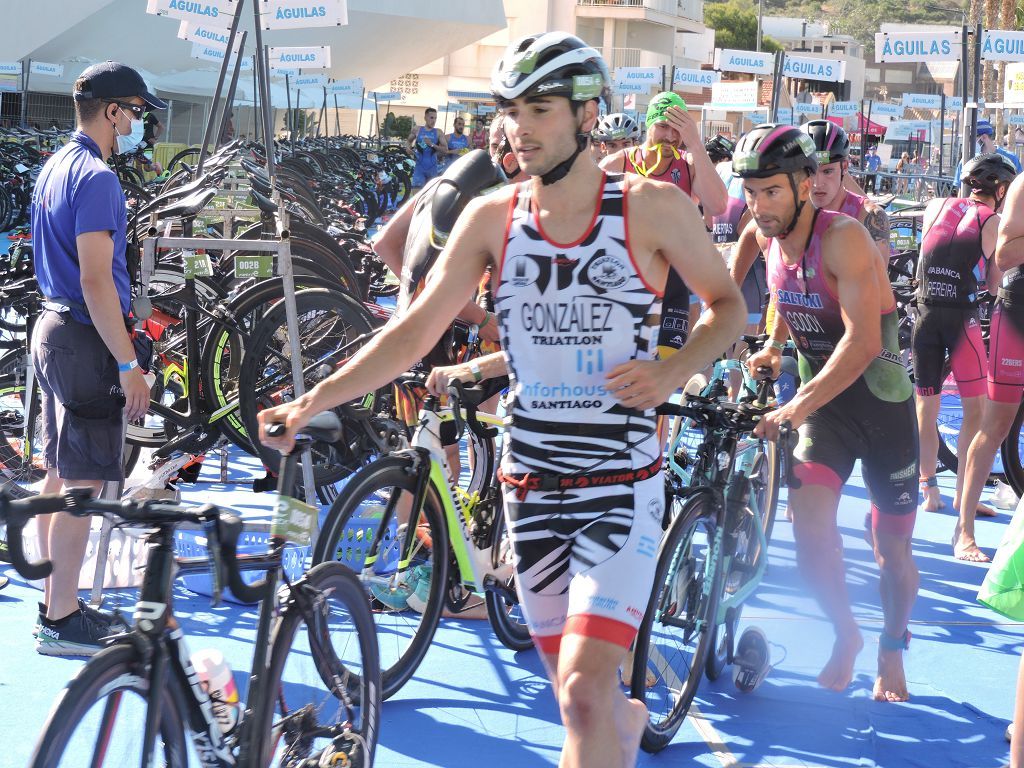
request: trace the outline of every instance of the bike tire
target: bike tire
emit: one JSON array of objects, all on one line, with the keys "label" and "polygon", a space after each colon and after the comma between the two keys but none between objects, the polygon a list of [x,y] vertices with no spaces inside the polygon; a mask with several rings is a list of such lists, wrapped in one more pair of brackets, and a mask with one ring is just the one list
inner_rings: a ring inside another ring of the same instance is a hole
[{"label": "bike tire", "polygon": [[[681,503],[678,498],[673,501],[682,505],[660,546],[653,591],[636,639],[630,690],[631,696],[646,703],[649,714],[640,746],[647,752],[657,752],[667,746],[685,719],[704,673],[724,577],[723,571],[708,554],[718,530],[718,509],[709,492],[698,490]],[[681,664],[670,667],[664,651],[671,639],[668,628],[675,624],[684,631],[682,648],[677,648]],[[648,687],[648,667],[656,680]],[[710,579],[710,588],[705,588],[704,582]]]},{"label": "bike tire", "polygon": [[[398,547],[382,524],[384,507],[391,502],[396,510],[401,507],[403,495],[411,499],[416,479],[411,460],[406,456],[389,455],[365,466],[354,474],[329,509],[313,551],[312,564],[338,560],[351,567],[358,575],[364,589],[371,597],[380,651],[383,699],[390,698],[412,677],[429,648],[443,609],[448,578],[448,536],[442,504],[437,490],[429,484],[424,506],[415,513],[417,544],[406,568],[395,567],[393,575],[385,572],[387,546]],[[400,608],[390,608],[380,601],[382,590],[410,575],[417,565],[429,566],[430,584],[422,613]],[[385,550],[367,563],[372,548],[378,541]]]},{"label": "bike tire", "polygon": [[[514,576],[510,575],[504,585],[509,592],[506,596],[490,589],[485,594],[488,620],[498,639],[505,647],[517,652],[528,650],[533,647],[534,643],[518,600],[517,585]],[[514,560],[503,510],[499,508],[495,512],[492,524],[489,549],[492,553],[492,563],[496,566],[503,564],[513,565]],[[514,594],[516,599],[509,599]]]},{"label": "bike tire", "polygon": [[[104,766],[115,768],[141,764],[141,747],[149,692],[143,657],[131,645],[117,645],[103,650],[88,661],[66,687],[48,718],[29,764],[30,768],[70,768],[74,765]],[[166,685],[162,691],[160,734],[158,740],[160,749],[152,765],[168,768],[187,768],[188,760],[183,720],[173,685]],[[89,744],[105,749],[100,762],[91,761]],[[107,719],[104,698],[114,710]],[[115,733],[112,729],[118,723],[128,725]],[[109,729],[103,723],[116,718]],[[100,733],[106,733],[106,738],[97,738]]]},{"label": "bike tire", "polygon": [[349,742],[361,753],[348,755],[348,762],[336,757],[339,765],[372,766],[379,733],[381,700],[381,675],[376,630],[366,594],[353,572],[338,562],[323,562],[309,570],[291,590],[312,587],[321,599],[308,616],[293,598],[281,614],[273,631],[269,669],[255,706],[250,692],[249,705],[253,706],[255,730],[249,733],[262,736],[257,766],[288,765],[322,751],[343,733],[346,722],[353,737]]},{"label": "bike tire", "polygon": [[[748,524],[758,523],[762,528],[766,542],[770,542],[776,514],[780,484],[780,471],[776,442],[762,440],[749,450],[755,451],[750,473],[751,489],[751,502],[747,508],[750,514]],[[712,629],[711,650],[708,655],[705,672],[709,680],[713,681],[719,678],[728,664],[733,650],[728,639],[738,637],[737,629],[743,606],[737,606],[731,615]],[[752,532],[747,532],[745,539],[739,537],[741,541],[731,561],[752,564],[761,554],[755,546]],[[728,586],[728,573],[723,581],[723,590]],[[747,546],[741,545],[744,539]]]},{"label": "bike tire", "polygon": [[1000,449],[1003,468],[1007,482],[1018,496],[1024,495],[1024,453],[1021,446],[1021,430],[1024,423],[1024,402],[1017,411],[1006,439],[1002,443]]},{"label": "bike tire", "polygon": [[[269,309],[254,329],[239,372],[239,413],[247,435],[258,435],[257,413],[261,410],[294,396],[291,371],[291,353],[288,337],[284,302],[280,301]],[[299,321],[303,368],[307,368],[319,361],[329,360],[313,367],[305,376],[306,391],[334,372],[337,351],[359,337],[367,337],[373,326],[363,307],[342,291],[329,289],[307,289],[295,293]],[[344,435],[340,445],[314,444],[312,452],[317,487],[332,485],[349,475],[370,457],[352,454]],[[279,459],[278,451],[263,446],[258,440],[253,442],[258,456],[268,466],[274,466]],[[343,354],[348,359],[359,347],[354,346]]]}]

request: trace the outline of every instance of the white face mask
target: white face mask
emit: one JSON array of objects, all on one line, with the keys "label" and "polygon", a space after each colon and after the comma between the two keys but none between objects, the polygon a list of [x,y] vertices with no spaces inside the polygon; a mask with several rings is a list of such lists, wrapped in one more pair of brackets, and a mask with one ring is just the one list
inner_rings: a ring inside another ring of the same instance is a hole
[{"label": "white face mask", "polygon": [[143,139],[145,129],[144,120],[130,120],[131,128],[130,133],[126,135],[117,134],[116,123],[115,130],[117,146],[117,152],[120,154],[128,153],[140,145]]}]

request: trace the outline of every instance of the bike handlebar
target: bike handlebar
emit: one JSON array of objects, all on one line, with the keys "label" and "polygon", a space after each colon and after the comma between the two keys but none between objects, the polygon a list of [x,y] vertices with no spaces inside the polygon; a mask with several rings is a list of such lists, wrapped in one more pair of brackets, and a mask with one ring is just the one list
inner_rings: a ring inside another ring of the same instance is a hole
[{"label": "bike handlebar", "polygon": [[118,501],[93,498],[91,489],[72,489],[64,494],[49,494],[14,500],[0,493],[0,521],[6,523],[8,544],[12,564],[23,577],[30,580],[46,578],[52,571],[52,564],[49,560],[29,561],[24,552],[23,527],[35,516],[65,511],[77,517],[110,514],[129,522],[138,522],[150,525],[163,525],[187,522],[215,525],[217,542],[211,542],[210,555],[218,572],[215,576],[220,583],[226,583],[241,602],[256,603],[263,599],[265,580],[250,585],[243,582],[237,560],[237,540],[242,530],[242,521],[237,515],[209,503],[197,508],[189,508],[173,503],[154,501]]}]

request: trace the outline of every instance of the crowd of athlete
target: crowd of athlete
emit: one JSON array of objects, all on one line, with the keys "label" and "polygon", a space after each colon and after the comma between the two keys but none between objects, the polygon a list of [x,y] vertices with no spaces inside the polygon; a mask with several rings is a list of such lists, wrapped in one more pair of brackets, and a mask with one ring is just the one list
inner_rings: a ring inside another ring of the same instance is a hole
[{"label": "crowd of athlete", "polygon": [[[475,159],[471,151],[415,200],[376,241],[392,268],[416,280],[395,320],[343,368],[296,401],[261,412],[261,440],[286,452],[311,416],[382,386],[429,354],[457,315],[480,326],[502,349],[474,361],[434,369],[429,388],[440,393],[451,378],[472,381],[508,373],[512,392],[501,474],[522,609],[550,678],[567,733],[560,766],[633,766],[647,715],[643,704],[622,695],[618,674],[651,594],[665,496],[658,469],[664,447],[653,409],[735,343],[745,324],[759,327],[769,294],[769,341],[747,364],[778,372],[787,339],[797,349],[802,385],[795,397],[761,421],[757,432],[773,440],[787,421],[800,432],[795,471],[803,484],[789,495],[800,567],[836,633],[831,657],[818,677],[821,686],[841,692],[850,685],[863,638],[850,608],[837,515],[842,487],[860,459],[871,500],[870,533],[877,562],[884,624],[877,653],[876,700],[905,701],[909,696],[901,657],[910,640],[908,623],[919,585],[910,545],[919,498],[919,443],[914,388],[897,346],[895,299],[887,276],[889,226],[883,211],[862,195],[846,171],[850,144],[843,130],[829,122],[757,126],[736,143],[720,137],[704,144],[684,102],[674,93],[658,94],[647,111],[646,140],[630,115],[598,115],[601,99],[608,103],[610,78],[601,54],[572,35],[548,32],[515,41],[498,61],[490,84],[501,113],[491,137],[491,158],[515,183],[497,185],[454,180]],[[414,245],[425,206],[449,205],[444,179],[463,187],[454,227],[437,243],[437,219],[425,231],[431,240],[429,279],[423,279]],[[996,263],[1005,271],[999,320],[1012,344],[1014,297],[1024,286],[1010,255],[1016,235],[1009,216],[996,247]],[[558,479],[611,471],[619,475],[617,486],[566,490],[557,482],[526,489],[524,476]],[[995,204],[1019,200],[1019,187],[1001,185]],[[964,210],[984,243],[989,218]],[[969,183],[989,177],[981,160],[964,170]],[[482,287],[494,297],[493,311],[473,304]],[[431,126],[409,139],[427,145],[438,137]],[[997,377],[988,386],[1003,393],[1016,383]],[[286,423],[285,435],[267,436],[268,423]],[[701,303],[699,317],[689,318],[691,293]]]}]

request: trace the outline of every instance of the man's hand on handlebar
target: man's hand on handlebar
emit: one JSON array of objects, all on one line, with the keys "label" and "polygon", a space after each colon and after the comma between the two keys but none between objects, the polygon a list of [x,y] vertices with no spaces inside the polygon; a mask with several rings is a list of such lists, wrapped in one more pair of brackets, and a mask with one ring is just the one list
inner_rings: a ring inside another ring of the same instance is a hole
[{"label": "man's hand on handlebar", "polygon": [[475,378],[467,363],[448,366],[440,366],[432,369],[426,381],[426,388],[432,394],[438,396],[446,394],[450,383],[456,381],[464,383],[471,383]]},{"label": "man's hand on handlebar", "polygon": [[781,351],[771,347],[766,347],[760,351],[751,355],[746,362],[750,374],[754,379],[759,380],[765,378],[765,374],[757,369],[763,368],[770,369],[770,374],[768,378],[777,379],[780,373],[782,356]]},{"label": "man's hand on handlebar", "polygon": [[[310,406],[308,399],[304,396],[294,401],[258,412],[259,436],[260,442],[267,447],[275,449],[286,456],[293,449],[296,435],[318,412]],[[283,433],[272,436],[268,433],[268,428],[274,424],[282,424],[286,427]]]}]

